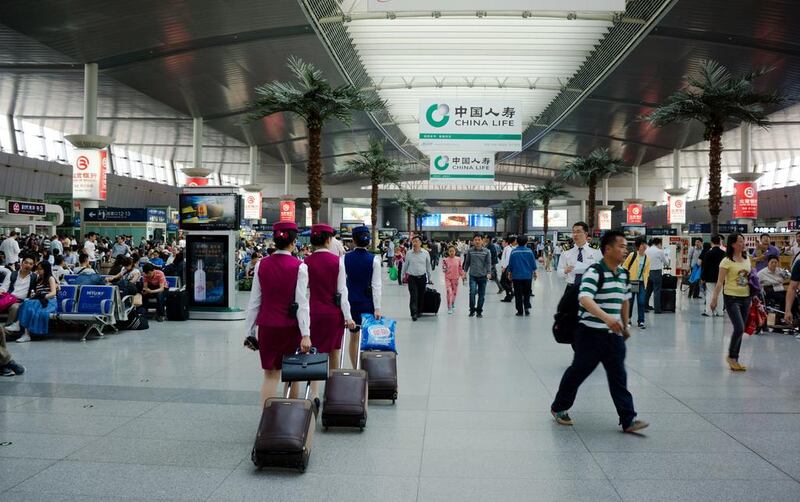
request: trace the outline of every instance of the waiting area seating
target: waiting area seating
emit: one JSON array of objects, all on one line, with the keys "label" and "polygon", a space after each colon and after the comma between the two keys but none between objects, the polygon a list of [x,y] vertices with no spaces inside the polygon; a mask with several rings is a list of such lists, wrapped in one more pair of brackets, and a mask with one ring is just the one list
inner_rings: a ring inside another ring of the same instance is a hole
[{"label": "waiting area seating", "polygon": [[57,310],[51,315],[51,319],[66,322],[71,324],[86,325],[86,329],[79,340],[84,341],[93,331],[101,338],[106,328],[110,328],[115,332],[119,331],[115,326],[118,321],[127,321],[129,315],[134,308],[132,296],[121,297],[118,287],[107,285],[81,285],[60,285],[57,297]]}]

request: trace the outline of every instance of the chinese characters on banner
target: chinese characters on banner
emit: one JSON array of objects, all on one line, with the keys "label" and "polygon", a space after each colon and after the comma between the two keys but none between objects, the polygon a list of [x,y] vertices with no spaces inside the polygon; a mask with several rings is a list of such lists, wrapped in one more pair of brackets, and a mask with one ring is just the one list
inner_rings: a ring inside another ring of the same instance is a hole
[{"label": "chinese characters on banner", "polygon": [[209,178],[186,177],[185,182],[185,186],[194,187],[205,186],[209,184]]},{"label": "chinese characters on banner", "polygon": [[46,215],[46,208],[45,204],[39,203],[34,203],[22,201],[17,201],[9,200],[7,208],[9,214],[32,215]]},{"label": "chinese characters on banner", "polygon": [[494,101],[450,99],[420,99],[419,132],[420,148],[424,151],[437,151],[456,150],[489,152],[504,151],[521,151],[522,143],[522,110],[519,102],[509,101]]},{"label": "chinese characters on banner", "polygon": [[279,208],[279,222],[295,222],[295,201],[280,201]]},{"label": "chinese characters on banner", "polygon": [[612,214],[610,209],[599,209],[598,212],[598,230],[610,230],[612,227]]},{"label": "chinese characters on banner", "polygon": [[73,199],[80,199],[97,200],[106,201],[106,178],[108,154],[106,150],[86,149],[77,149],[75,152],[75,159],[73,167]]},{"label": "chinese characters on banner", "polygon": [[686,224],[686,201],[685,196],[676,196],[670,195],[668,198],[668,205],[667,224]]},{"label": "chinese characters on banner", "polygon": [[733,209],[733,218],[738,219],[757,219],[758,207],[757,187],[755,182],[736,182],[735,189]]},{"label": "chinese characters on banner", "polygon": [[244,205],[244,219],[261,219],[262,215],[262,196],[260,192],[248,192],[243,195]]},{"label": "chinese characters on banner", "polygon": [[[492,4],[492,9],[499,11],[538,11],[591,12],[595,13],[604,12],[625,12],[625,0],[496,0]],[[453,11],[480,11],[486,8],[486,0],[405,0],[392,2],[388,0],[368,0],[367,5],[367,12],[392,12],[423,11],[427,12],[436,11],[444,12]]]},{"label": "chinese characters on banner", "polygon": [[430,179],[432,183],[441,184],[456,184],[460,183],[479,184],[490,184],[494,182],[495,174],[495,156],[493,152],[484,152],[482,153],[445,153],[437,155],[430,155]]},{"label": "chinese characters on banner", "polygon": [[643,221],[643,204],[629,204],[627,207],[627,224],[641,224]]}]

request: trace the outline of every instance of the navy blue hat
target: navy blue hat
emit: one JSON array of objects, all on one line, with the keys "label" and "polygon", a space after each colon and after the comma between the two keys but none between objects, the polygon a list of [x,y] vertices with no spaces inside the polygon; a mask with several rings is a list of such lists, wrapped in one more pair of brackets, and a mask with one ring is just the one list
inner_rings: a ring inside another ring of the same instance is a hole
[{"label": "navy blue hat", "polygon": [[361,225],[363,226],[354,227],[352,230],[352,234],[354,237],[359,234],[367,234],[371,233],[368,226],[365,226]]}]

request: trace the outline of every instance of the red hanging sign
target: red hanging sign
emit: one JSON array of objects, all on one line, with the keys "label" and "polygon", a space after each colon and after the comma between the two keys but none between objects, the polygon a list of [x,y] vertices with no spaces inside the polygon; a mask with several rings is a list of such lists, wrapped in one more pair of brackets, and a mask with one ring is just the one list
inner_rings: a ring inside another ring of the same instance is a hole
[{"label": "red hanging sign", "polygon": [[280,213],[279,220],[281,222],[295,222],[295,201],[287,200],[283,200],[285,201],[280,201],[279,208]]},{"label": "red hanging sign", "polygon": [[187,177],[185,181],[185,186],[191,187],[195,187],[206,186],[209,182],[209,178]]},{"label": "red hanging sign", "polygon": [[641,224],[643,221],[643,204],[629,204],[627,207],[627,224]]},{"label": "red hanging sign", "polygon": [[755,182],[739,182],[735,183],[735,190],[733,208],[733,219],[756,219],[758,211],[758,204],[757,187]]}]

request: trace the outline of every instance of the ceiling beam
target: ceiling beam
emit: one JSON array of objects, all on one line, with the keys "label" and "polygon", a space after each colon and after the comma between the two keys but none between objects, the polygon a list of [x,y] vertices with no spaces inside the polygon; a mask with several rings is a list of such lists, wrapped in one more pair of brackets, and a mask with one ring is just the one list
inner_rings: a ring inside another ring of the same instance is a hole
[{"label": "ceiling beam", "polygon": [[772,42],[763,37],[758,39],[730,33],[703,31],[677,27],[657,26],[651,31],[651,36],[704,42],[717,45],[722,45],[759,51],[764,51],[794,56],[800,56],[800,49],[796,45],[780,44]]}]

